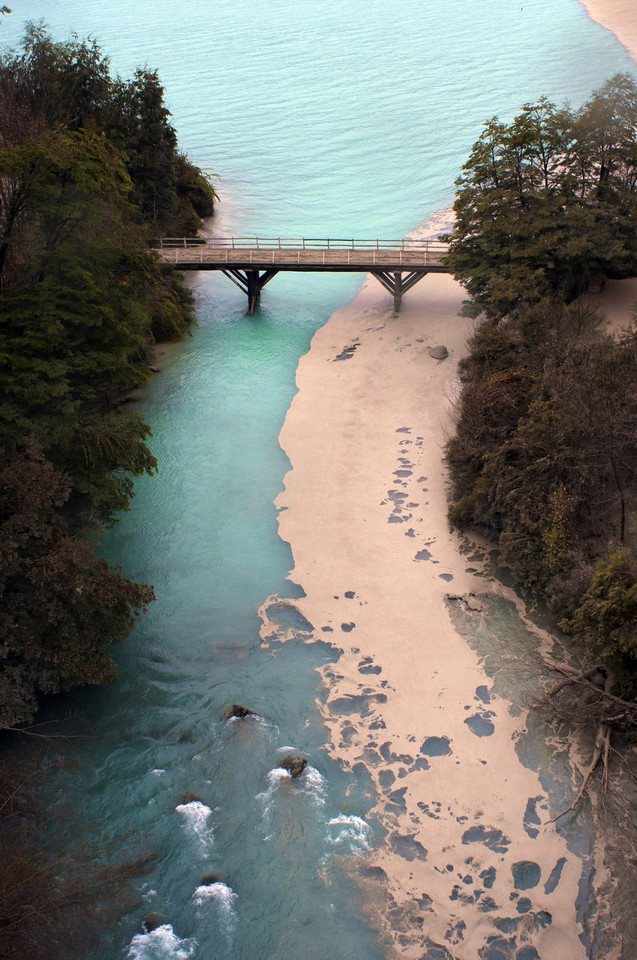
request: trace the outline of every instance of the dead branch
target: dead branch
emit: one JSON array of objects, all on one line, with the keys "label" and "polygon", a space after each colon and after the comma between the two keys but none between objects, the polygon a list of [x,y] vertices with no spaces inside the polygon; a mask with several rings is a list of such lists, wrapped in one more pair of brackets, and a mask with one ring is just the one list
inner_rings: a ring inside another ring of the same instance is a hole
[{"label": "dead branch", "polygon": [[607,683],[606,681],[603,689],[587,680],[582,680],[581,683],[586,686],[594,690],[601,696],[614,703],[626,708],[630,715],[634,717],[637,712],[637,705],[612,694],[607,688]]},{"label": "dead branch", "polygon": [[594,665],[584,670],[576,671],[565,665],[553,664],[550,669],[564,676],[548,690],[539,704],[545,705],[567,687],[572,686],[584,687],[586,689],[580,693],[577,706],[565,711],[565,716],[575,719],[581,714],[581,718],[591,719],[591,711],[582,709],[590,707],[594,708],[598,720],[609,725],[623,725],[626,729],[637,724],[637,703],[628,701],[611,692],[606,678],[603,685],[591,679],[596,673],[605,674],[605,668],[599,665]]},{"label": "dead branch", "polygon": [[[596,673],[600,671],[600,667],[596,665],[586,670],[566,676],[547,691],[546,696],[547,699],[554,697],[560,690],[569,685],[588,679]],[[566,671],[560,670],[561,673]],[[555,669],[560,669],[556,667]]]},{"label": "dead branch", "polygon": [[[602,783],[602,796],[606,792],[608,781],[608,762],[610,750],[610,742],[612,727],[602,720],[599,725],[594,747],[592,759],[584,777],[581,787],[574,801],[564,810],[548,822],[553,823],[568,813],[575,810],[585,795],[590,781],[601,759],[603,764]],[[609,695],[613,682],[613,674],[609,671],[606,677],[602,693]]]}]

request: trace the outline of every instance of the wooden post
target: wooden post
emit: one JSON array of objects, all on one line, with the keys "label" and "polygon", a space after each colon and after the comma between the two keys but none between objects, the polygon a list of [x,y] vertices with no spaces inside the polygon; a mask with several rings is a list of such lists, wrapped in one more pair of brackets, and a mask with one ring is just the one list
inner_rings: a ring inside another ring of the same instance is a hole
[{"label": "wooden post", "polygon": [[246,270],[248,305],[248,314],[252,316],[259,302],[260,296],[260,290],[258,281],[259,277],[259,273],[258,270]]},{"label": "wooden post", "polygon": [[259,304],[261,291],[263,288],[279,271],[275,268],[269,268],[260,274],[257,269],[237,269],[223,270],[222,272],[244,292],[248,297],[248,314],[252,316]]},{"label": "wooden post", "polygon": [[402,273],[398,272],[394,272],[394,314],[396,315],[399,313],[402,295]]}]

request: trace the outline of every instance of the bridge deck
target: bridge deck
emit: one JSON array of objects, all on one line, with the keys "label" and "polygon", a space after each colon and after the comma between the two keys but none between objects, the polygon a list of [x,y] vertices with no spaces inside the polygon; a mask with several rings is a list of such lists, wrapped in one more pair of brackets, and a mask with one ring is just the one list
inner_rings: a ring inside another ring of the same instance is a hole
[{"label": "bridge deck", "polygon": [[163,261],[183,270],[205,270],[244,269],[311,272],[367,272],[376,270],[397,271],[425,269],[429,272],[449,272],[444,262],[449,246],[437,241],[374,241],[288,240],[246,240],[229,238],[206,241],[175,239],[162,239],[155,248]]},{"label": "bridge deck", "polygon": [[263,288],[279,271],[312,272],[371,272],[394,298],[394,310],[398,312],[402,296],[429,272],[449,273],[446,263],[448,245],[439,241],[415,240],[386,241],[246,238],[164,238],[156,242],[155,248],[164,263],[180,270],[220,270],[247,294],[250,314],[256,309]]}]

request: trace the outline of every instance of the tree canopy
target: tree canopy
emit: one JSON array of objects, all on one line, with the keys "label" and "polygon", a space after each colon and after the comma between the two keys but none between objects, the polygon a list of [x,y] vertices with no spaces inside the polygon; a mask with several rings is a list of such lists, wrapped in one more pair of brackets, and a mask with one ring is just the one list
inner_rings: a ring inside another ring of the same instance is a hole
[{"label": "tree canopy", "polygon": [[475,310],[502,317],[522,302],[531,303],[552,294],[568,302],[587,288],[590,278],[596,274],[617,278],[635,275],[637,264],[637,81],[628,75],[619,75],[606,83],[580,110],[559,107],[544,98],[524,106],[521,113],[508,125],[495,117],[486,124],[456,182],[455,223],[451,233],[449,263],[454,276],[468,289]]},{"label": "tree canopy", "polygon": [[446,448],[452,480],[451,522],[459,526],[477,524],[497,538],[503,562],[510,567],[519,583],[543,596],[566,631],[583,643],[583,649],[612,666],[628,689],[637,686],[637,641],[634,516],[637,503],[637,326],[613,337],[582,294],[594,274],[617,279],[637,274],[637,83],[626,75],[607,82],[579,111],[557,107],[544,99],[526,106],[509,126],[492,119],[486,126],[459,178],[449,264],[470,295],[470,311],[484,314],[469,343],[469,354],[461,364],[456,429]]},{"label": "tree canopy", "polygon": [[[161,232],[196,233],[202,216],[212,213],[215,193],[200,171],[180,152],[157,74],[144,67],[129,81],[111,77],[109,61],[94,39],[53,42],[43,24],[29,26],[22,51],[0,59],[0,726],[5,745],[15,729],[30,724],[45,697],[80,686],[111,683],[117,674],[109,646],[125,639],[154,596],[153,587],[128,580],[120,569],[99,558],[93,545],[96,531],[129,507],[135,476],[156,471],[157,464],[149,447],[150,427],[122,399],[149,376],[150,349],[156,341],[179,338],[192,323],[191,298],[179,275],[163,272],[147,241]],[[38,769],[27,763],[25,777],[10,772],[5,748],[0,779],[0,827],[5,855],[0,923],[10,934],[1,956],[69,956],[69,944],[80,952],[95,948],[97,926],[80,922],[88,916],[107,918],[104,888],[111,898],[124,891],[122,880],[139,874],[144,859],[110,864],[102,848],[95,868],[94,844],[86,861],[67,857],[36,836],[34,798],[23,793]]]},{"label": "tree canopy", "polygon": [[164,273],[147,241],[163,230],[193,234],[200,225],[200,215],[213,212],[214,190],[180,151],[156,72],[143,68],[129,82],[110,75],[110,62],[94,39],[54,42],[42,24],[28,26],[23,48],[0,61],[0,603],[0,726],[30,721],[42,694],[67,690],[73,685],[111,682],[115,668],[105,648],[129,634],[136,616],[152,598],[152,588],[130,582],[102,560],[78,534],[114,520],[117,512],[128,509],[135,477],[158,468],[148,445],[151,430],[142,417],[121,404],[126,393],[149,377],[149,350],[155,341],[180,337],[192,321],[190,294],[178,275]]},{"label": "tree canopy", "polygon": [[110,61],[93,37],[83,40],[74,34],[68,41],[56,42],[51,39],[46,24],[28,24],[22,51],[7,59],[6,65],[19,89],[42,124],[51,130],[61,125],[66,131],[99,130],[119,150],[132,183],[132,198],[142,220],[153,225],[156,232],[179,236],[192,234],[200,224],[200,218],[213,213],[216,194],[209,181],[178,149],[177,137],[164,101],[164,91],[156,71],[139,67],[130,81],[110,75]]}]

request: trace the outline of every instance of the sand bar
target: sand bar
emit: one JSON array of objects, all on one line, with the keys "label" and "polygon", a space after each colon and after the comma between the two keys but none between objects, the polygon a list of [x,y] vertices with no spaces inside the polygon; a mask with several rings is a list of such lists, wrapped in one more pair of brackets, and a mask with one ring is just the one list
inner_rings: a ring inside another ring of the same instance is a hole
[{"label": "sand bar", "polygon": [[613,32],[635,61],[637,61],[637,8],[634,0],[580,0],[587,10],[592,19]]},{"label": "sand bar", "polygon": [[[362,762],[371,773],[380,800],[374,812],[387,837],[369,861],[384,886],[385,921],[375,916],[394,957],[421,958],[428,942],[444,944],[458,960],[475,960],[490,936],[500,936],[493,919],[511,918],[518,948],[533,945],[544,960],[585,957],[575,907],[582,865],[548,818],[544,791],[535,772],[523,766],[515,749],[526,715],[497,695],[476,651],[453,629],[447,595],[469,595],[505,589],[468,571],[459,538],[449,530],[446,518],[446,476],[442,448],[451,429],[450,400],[457,388],[456,367],[472,323],[457,316],[464,292],[450,277],[431,274],[406,296],[399,318],[392,317],[390,300],[374,279],[369,279],[359,297],[317,332],[297,371],[297,392],[279,438],[293,465],[278,501],[280,535],[291,544],[295,565],[290,577],[304,588],[307,597],[295,602],[318,633],[344,650],[336,664],[324,671],[330,694],[324,710],[334,754],[351,769]],[[466,722],[470,714],[487,719],[490,735],[478,737]],[[443,343],[451,356],[441,361],[431,358],[429,349]],[[530,805],[537,804],[535,828],[524,825]],[[520,868],[533,874],[516,886]]]}]

